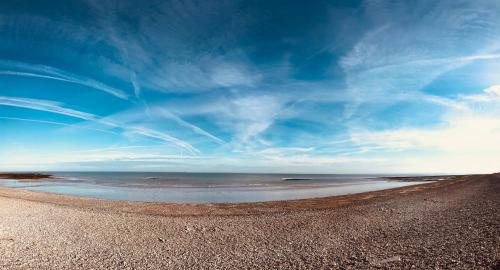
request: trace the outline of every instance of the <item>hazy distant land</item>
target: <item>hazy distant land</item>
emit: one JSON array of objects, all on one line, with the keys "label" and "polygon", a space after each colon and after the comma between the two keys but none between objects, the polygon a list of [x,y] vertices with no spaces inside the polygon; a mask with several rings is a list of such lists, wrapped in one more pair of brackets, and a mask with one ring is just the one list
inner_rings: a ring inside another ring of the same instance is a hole
[{"label": "hazy distant land", "polygon": [[0,179],[9,179],[28,180],[33,180],[48,179],[52,178],[52,175],[48,174],[40,173],[0,173]]}]

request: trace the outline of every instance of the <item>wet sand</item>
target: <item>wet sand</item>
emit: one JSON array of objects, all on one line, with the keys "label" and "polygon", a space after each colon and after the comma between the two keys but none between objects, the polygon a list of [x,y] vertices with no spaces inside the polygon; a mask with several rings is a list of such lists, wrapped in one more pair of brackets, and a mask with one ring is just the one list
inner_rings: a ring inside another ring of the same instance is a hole
[{"label": "wet sand", "polygon": [[274,202],[231,204],[174,204],[109,201],[27,191],[0,187],[0,269],[241,269],[247,268],[268,269],[369,269],[373,268],[458,269],[497,269],[500,265],[500,175],[476,175],[383,191],[316,199]]}]

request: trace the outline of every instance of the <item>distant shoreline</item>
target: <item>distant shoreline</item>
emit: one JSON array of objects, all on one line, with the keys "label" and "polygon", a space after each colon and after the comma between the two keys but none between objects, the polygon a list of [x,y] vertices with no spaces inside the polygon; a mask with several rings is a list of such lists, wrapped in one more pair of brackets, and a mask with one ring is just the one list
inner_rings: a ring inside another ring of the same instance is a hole
[{"label": "distant shoreline", "polygon": [[377,178],[379,179],[383,179],[396,181],[411,182],[430,182],[434,181],[451,180],[461,177],[465,176],[463,175],[439,175],[435,176],[399,176],[381,177]]},{"label": "distant shoreline", "polygon": [[[228,179],[238,184],[240,180],[249,181],[247,185],[228,185],[228,182],[207,182],[205,186],[201,185],[202,178],[186,178],[186,185],[179,186],[177,182],[170,183],[172,176],[167,174],[158,176],[152,175],[159,181],[150,184],[149,180],[153,177],[139,177],[125,173],[110,176],[102,175],[101,180],[83,175],[60,174],[49,172],[43,173],[23,172],[21,173],[0,173],[0,179],[14,180],[0,185],[13,188],[65,195],[120,201],[134,201],[168,203],[241,203],[284,201],[320,198],[390,189],[411,185],[417,185],[438,180],[450,180],[456,176],[404,176],[390,177],[368,176],[357,179],[349,176],[337,175],[339,182],[329,182],[327,175],[315,178],[309,178],[309,175],[285,175],[271,176],[267,183],[237,177]],[[116,187],[111,196],[105,195],[111,187]],[[182,191],[187,188],[199,188],[194,191]],[[89,185],[95,185],[87,192]],[[114,180],[108,182],[107,177]],[[211,176],[218,179],[219,175]],[[221,179],[227,179],[222,174]],[[220,188],[216,192],[213,188]],[[283,189],[279,192],[275,192],[279,189]],[[178,181],[183,181],[181,177]],[[131,183],[129,178],[133,179]]]},{"label": "distant shoreline", "polygon": [[[433,181],[449,179],[459,177],[464,175],[427,175],[425,176],[378,176],[373,178],[380,179],[403,181],[413,182],[414,181]],[[4,173],[0,172],[0,179],[30,180],[54,179],[58,178],[52,174],[46,173],[25,172],[19,173]],[[285,177],[280,180],[287,181],[304,181],[313,180],[313,178],[295,177]],[[158,179],[158,177],[149,177],[146,179]]]},{"label": "distant shoreline", "polygon": [[50,179],[54,179],[54,176],[50,174],[38,173],[0,173],[0,179],[6,179],[25,180],[33,180]]},{"label": "distant shoreline", "polygon": [[[79,208],[99,208],[113,211],[138,213],[156,215],[190,216],[195,215],[233,215],[250,214],[279,211],[321,209],[341,206],[347,204],[354,202],[362,201],[368,198],[385,197],[397,194],[437,188],[454,184],[468,179],[473,176],[462,176],[453,179],[440,181],[433,181],[428,183],[353,194],[314,198],[289,200],[254,202],[220,203],[181,203],[159,202],[146,202],[122,200],[111,200],[60,194],[48,192],[31,191],[22,189],[4,187],[0,187],[0,197],[7,197],[60,205]],[[34,174],[23,174],[29,176]],[[396,181],[403,181],[399,179]]]}]

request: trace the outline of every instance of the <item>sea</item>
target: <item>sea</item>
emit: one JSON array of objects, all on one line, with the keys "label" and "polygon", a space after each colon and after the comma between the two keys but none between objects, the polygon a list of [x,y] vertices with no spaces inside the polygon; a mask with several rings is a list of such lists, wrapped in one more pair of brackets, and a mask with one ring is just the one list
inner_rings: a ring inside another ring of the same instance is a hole
[{"label": "sea", "polygon": [[182,203],[228,203],[273,201],[324,197],[350,194],[394,188],[424,183],[420,181],[405,182],[390,180],[381,175],[318,174],[257,174],[235,173],[184,173],[162,172],[47,172],[56,178],[29,182],[10,179],[0,181],[0,186],[25,189],[27,190],[112,200]]}]

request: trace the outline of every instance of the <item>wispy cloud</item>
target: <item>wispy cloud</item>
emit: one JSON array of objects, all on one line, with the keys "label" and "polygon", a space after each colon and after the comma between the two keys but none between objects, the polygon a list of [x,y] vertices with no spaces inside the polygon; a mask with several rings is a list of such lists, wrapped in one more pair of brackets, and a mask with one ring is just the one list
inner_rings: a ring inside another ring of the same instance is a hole
[{"label": "wispy cloud", "polygon": [[249,87],[256,86],[259,82],[261,78],[261,74],[252,74],[242,66],[230,65],[226,63],[222,63],[222,65],[215,65],[213,71],[210,76],[213,82],[217,85],[224,87],[234,87],[245,86]]},{"label": "wispy cloud", "polygon": [[[212,157],[175,155],[143,153],[120,151],[101,151],[103,152],[83,153],[40,153],[29,155],[24,155],[23,157],[13,156],[12,158],[0,161],[0,168],[7,167],[13,167],[32,166],[36,164],[45,168],[54,168],[54,166],[70,166],[83,167],[88,164],[92,164],[91,168],[107,168],[111,169],[120,166],[128,167],[146,163],[153,166],[157,169],[171,162],[184,162],[195,163],[207,161]],[[121,162],[126,164],[119,165]]]},{"label": "wispy cloud", "polygon": [[131,127],[127,129],[127,131],[139,134],[147,137],[159,139],[163,141],[169,142],[179,146],[187,150],[191,153],[198,154],[201,152],[190,144],[174,137],[164,133],[158,131],[143,127],[139,127],[137,126],[135,127]]},{"label": "wispy cloud", "polygon": [[230,100],[221,100],[215,104],[212,113],[217,114],[217,120],[219,125],[228,129],[234,134],[233,142],[236,148],[244,147],[250,145],[259,139],[259,135],[268,129],[281,114],[286,105],[287,99],[272,95],[248,95],[237,97]]},{"label": "wispy cloud", "polygon": [[[0,61],[0,79],[7,81],[7,92],[0,99],[0,105],[55,113],[83,120],[70,124],[25,118],[24,110],[9,110],[10,120],[34,122],[63,126],[63,131],[72,128],[89,128],[121,133],[110,141],[93,138],[96,147],[112,144],[109,150],[95,151],[84,166],[98,166],[98,162],[127,162],[127,166],[156,169],[172,160],[179,149],[193,160],[167,168],[221,170],[266,170],[272,168],[325,171],[321,169],[376,170],[393,166],[400,155],[420,155],[425,158],[442,155],[480,157],[480,150],[495,159],[496,144],[490,150],[485,144],[495,144],[500,91],[498,73],[500,54],[500,22],[498,1],[420,1],[416,2],[364,1],[340,7],[333,3],[314,2],[305,9],[291,2],[288,6],[263,5],[271,12],[263,14],[261,5],[236,1],[156,1],[145,5],[141,2],[84,0],[77,6],[90,18],[84,21],[78,16],[34,9],[28,13],[16,10],[0,15],[2,34],[6,41],[0,44],[0,51],[17,61]],[[70,84],[87,87],[131,102],[95,100],[95,94],[63,92]],[[39,91],[36,84],[13,79],[9,76],[65,82],[54,84],[58,91]],[[155,144],[143,151],[130,144]],[[195,159],[205,154],[217,156],[209,161]],[[86,109],[75,111],[67,100]],[[34,97],[41,99],[15,98],[8,95]],[[34,50],[27,55],[22,52],[26,47]],[[467,138],[479,136],[481,143]],[[48,58],[51,64],[40,65]]]},{"label": "wispy cloud", "polygon": [[133,86],[134,90],[134,95],[135,93],[136,98],[139,98],[141,94],[141,88],[138,82],[136,73],[134,72],[132,72],[131,75],[131,82]]},{"label": "wispy cloud", "polygon": [[69,116],[85,120],[98,120],[97,116],[93,114],[79,111],[63,107],[61,103],[52,101],[31,99],[27,98],[11,97],[0,96],[0,105],[18,107],[36,110],[50,112],[67,116]]},{"label": "wispy cloud", "polygon": [[[372,30],[365,33],[349,52],[340,59],[339,64],[346,74],[347,89],[352,101],[345,113],[348,118],[358,113],[363,114],[362,103],[381,104],[389,104],[399,102],[402,92],[410,99],[418,100],[422,97],[421,90],[443,75],[471,63],[479,61],[493,61],[499,59],[500,39],[499,19],[495,14],[494,8],[489,8],[485,5],[477,5],[463,2],[452,10],[443,2],[436,5],[429,5],[425,1],[414,3],[417,7],[427,9],[425,16],[414,17],[412,12],[416,9],[411,5],[395,5],[388,3],[378,3],[366,1],[365,5],[366,13],[372,15],[373,23]],[[447,106],[452,104],[443,100],[430,97],[428,101]]]},{"label": "wispy cloud", "polygon": [[189,129],[198,134],[205,136],[218,143],[219,144],[225,144],[225,142],[221,139],[213,135],[207,131],[182,119],[181,118],[165,109],[156,107],[149,110],[150,115],[151,114],[158,114],[162,116],[167,118],[172,119],[180,125]]},{"label": "wispy cloud", "polygon": [[320,156],[290,156],[286,157],[277,157],[269,158],[270,161],[275,163],[272,165],[279,165],[284,166],[289,165],[324,166],[333,166],[337,164],[347,163],[351,164],[362,163],[378,163],[386,161],[388,159],[384,158],[356,157],[342,157]]},{"label": "wispy cloud", "polygon": [[489,87],[485,89],[484,89],[482,93],[470,95],[464,95],[460,98],[466,101],[485,102],[499,102],[500,100],[500,85],[493,85]]},{"label": "wispy cloud", "polygon": [[[37,123],[55,125],[69,127],[73,127],[73,125],[71,124],[59,122],[42,120],[34,119],[23,118],[13,117],[8,117],[0,116],[0,119],[9,120],[19,121]],[[79,128],[97,131],[107,133],[114,134],[116,135],[120,133],[104,129],[93,128],[87,127],[81,127]]]},{"label": "wispy cloud", "polygon": [[[451,109],[442,117],[441,122],[438,126],[422,128],[405,127],[383,130],[365,130],[356,128],[351,131],[351,140],[354,145],[358,145],[360,149],[368,145],[368,152],[383,154],[388,157],[392,157],[391,153],[401,153],[408,152],[418,156],[421,161],[416,162],[415,158],[405,158],[407,163],[405,166],[411,166],[415,171],[418,166],[422,169],[426,167],[431,171],[481,171],[481,168],[487,168],[488,172],[493,168],[490,161],[482,165],[471,161],[483,162],[485,159],[498,160],[500,149],[500,121],[498,117],[500,110],[500,96],[495,85],[484,90],[482,94],[476,94],[460,97],[461,108]],[[424,164],[423,160],[433,160]],[[438,164],[432,165],[431,162],[437,162]],[[416,163],[411,165],[411,161]]]},{"label": "wispy cloud", "polygon": [[12,97],[4,97],[0,96],[0,105],[10,106],[30,109],[49,112],[95,122],[116,128],[117,127],[122,129],[127,132],[140,135],[151,138],[154,138],[166,142],[171,143],[189,151],[189,153],[199,153],[199,150],[195,148],[190,144],[167,134],[162,132],[147,128],[138,126],[130,127],[105,119],[102,119],[96,115],[63,107],[63,104],[57,102],[24,98]]},{"label": "wispy cloud", "polygon": [[301,154],[313,152],[316,149],[312,147],[273,147],[271,148],[266,148],[258,152],[260,155],[269,156],[286,156],[293,155],[299,153],[303,153]]},{"label": "wispy cloud", "polygon": [[127,99],[130,97],[125,92],[121,90],[92,79],[82,76],[70,73],[53,67],[42,65],[31,64],[20,62],[0,60],[0,67],[4,68],[14,68],[20,70],[0,70],[0,75],[20,76],[62,81],[81,85],[105,92],[121,99]]},{"label": "wispy cloud", "polygon": [[[482,115],[468,115],[460,117],[458,116],[447,119],[447,124],[431,129],[405,128],[381,131],[364,131],[353,133],[353,141],[367,143],[375,147],[364,153],[373,156],[384,156],[389,163],[384,164],[385,170],[390,171],[439,173],[448,172],[453,173],[494,172],[498,171],[498,163],[500,148],[500,122],[497,117],[490,117]],[[393,168],[388,165],[392,163]]]},{"label": "wispy cloud", "polygon": [[[100,30],[106,34],[107,40],[117,53],[116,62],[133,77],[131,80],[137,92],[137,85],[145,86],[150,90],[170,93],[175,92],[204,92],[220,88],[235,87],[254,87],[261,78],[260,74],[253,66],[245,54],[235,43],[234,38],[241,32],[245,32],[248,18],[240,13],[237,17],[239,7],[237,3],[228,1],[210,2],[192,0],[181,3],[170,1],[146,6],[131,2],[113,3],[115,2],[85,1],[92,11]],[[129,20],[123,20],[123,15],[132,17],[136,20],[132,25]],[[113,72],[117,70],[110,67],[109,71]],[[223,49],[223,53],[218,52]]]},{"label": "wispy cloud", "polygon": [[174,113],[167,109],[169,106],[165,104],[151,104],[153,105],[144,104],[144,106],[138,106],[106,117],[102,120],[119,123],[123,126],[133,127],[138,126],[148,129],[152,129],[153,126],[156,131],[167,130],[174,130],[178,133],[190,136],[194,134],[202,136],[220,145],[226,144],[225,141],[202,128],[194,124],[183,119]]}]

